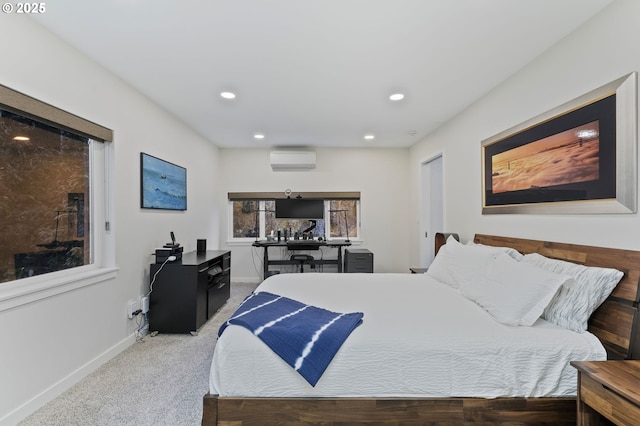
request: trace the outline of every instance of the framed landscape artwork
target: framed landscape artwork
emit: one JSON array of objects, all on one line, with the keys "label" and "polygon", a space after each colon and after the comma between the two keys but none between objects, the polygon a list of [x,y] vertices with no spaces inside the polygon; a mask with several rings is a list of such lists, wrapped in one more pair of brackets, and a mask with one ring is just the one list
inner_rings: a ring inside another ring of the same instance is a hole
[{"label": "framed landscape artwork", "polygon": [[634,72],[537,117],[482,141],[483,203],[482,214],[503,213],[632,213],[636,211],[637,164],[637,119],[636,76]]},{"label": "framed landscape artwork", "polygon": [[182,210],[186,210],[187,204],[186,169],[174,164],[160,159],[145,153],[141,153],[140,161],[141,167],[141,207],[151,209]]}]

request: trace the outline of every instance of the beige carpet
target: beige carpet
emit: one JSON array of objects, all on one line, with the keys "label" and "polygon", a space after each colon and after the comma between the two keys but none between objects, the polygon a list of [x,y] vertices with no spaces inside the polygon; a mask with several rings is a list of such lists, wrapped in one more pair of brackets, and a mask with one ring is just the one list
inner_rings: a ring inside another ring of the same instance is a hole
[{"label": "beige carpet", "polygon": [[256,284],[233,283],[231,287],[231,299],[201,329],[197,336],[161,334],[154,337],[146,336],[142,342],[138,342],[118,355],[77,384],[21,422],[20,426],[58,425],[62,426],[79,425],[95,426],[104,425],[155,425],[188,426],[200,424],[202,412],[202,398],[208,391],[209,371],[218,328],[235,310],[241,301],[256,288]]}]

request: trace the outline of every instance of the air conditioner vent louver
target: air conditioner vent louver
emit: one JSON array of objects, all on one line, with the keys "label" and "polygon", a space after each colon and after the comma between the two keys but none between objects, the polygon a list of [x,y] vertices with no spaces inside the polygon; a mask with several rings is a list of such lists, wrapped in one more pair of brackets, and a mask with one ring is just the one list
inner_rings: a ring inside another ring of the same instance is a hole
[{"label": "air conditioner vent louver", "polygon": [[316,154],[314,151],[304,150],[275,150],[270,152],[270,160],[271,166],[274,171],[293,170],[305,170],[314,169],[316,165]]}]

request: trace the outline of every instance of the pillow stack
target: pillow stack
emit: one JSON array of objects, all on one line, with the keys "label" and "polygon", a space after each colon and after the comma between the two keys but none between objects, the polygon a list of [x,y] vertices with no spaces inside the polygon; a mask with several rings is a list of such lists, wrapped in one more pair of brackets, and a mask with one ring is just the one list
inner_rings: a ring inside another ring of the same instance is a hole
[{"label": "pillow stack", "polygon": [[477,275],[475,279],[460,288],[462,295],[480,305],[498,321],[504,324],[511,325],[532,326],[541,315],[560,287],[573,279],[569,276],[552,273],[528,264],[516,261],[508,255],[503,253],[490,259],[485,268],[484,272]]},{"label": "pillow stack", "polygon": [[587,330],[588,320],[592,314],[606,299],[612,292],[623,276],[623,272],[612,268],[589,267],[564,261],[547,258],[537,253],[524,255],[522,262],[539,267],[551,272],[570,275],[575,278],[573,281],[565,283],[544,311],[543,318],[559,326],[578,332],[583,332]]},{"label": "pillow stack", "polygon": [[609,268],[588,267],[564,261],[547,258],[537,253],[524,255],[511,248],[471,244],[463,245],[451,236],[442,247],[427,271],[427,275],[459,291],[463,296],[479,305],[501,323],[516,326],[532,326],[540,317],[559,326],[580,333],[586,331],[589,317],[611,293],[623,276],[621,271]]},{"label": "pillow stack", "polygon": [[426,274],[439,281],[452,287],[457,289],[466,284],[475,278],[479,272],[483,271],[486,264],[493,257],[504,252],[502,249],[494,247],[478,245],[463,245],[450,235],[445,244],[440,249],[434,260],[427,270]]}]

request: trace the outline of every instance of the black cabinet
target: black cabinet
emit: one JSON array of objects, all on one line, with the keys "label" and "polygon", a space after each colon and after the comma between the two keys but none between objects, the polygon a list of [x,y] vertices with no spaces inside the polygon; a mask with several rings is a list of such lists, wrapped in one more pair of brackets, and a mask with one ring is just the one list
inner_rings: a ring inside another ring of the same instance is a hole
[{"label": "black cabinet", "polygon": [[350,248],[345,250],[344,271],[346,273],[373,273],[373,253],[366,249],[356,249]]},{"label": "black cabinet", "polygon": [[183,254],[182,259],[177,261],[150,265],[150,276],[152,281],[156,277],[151,290],[149,313],[149,330],[152,334],[156,332],[169,333],[189,333],[196,334],[199,328],[226,302],[230,295],[230,263],[231,255],[230,251],[214,250],[200,253],[194,251]]}]

